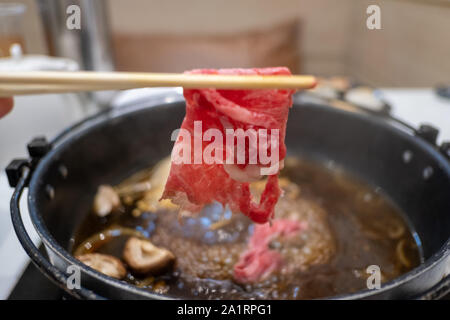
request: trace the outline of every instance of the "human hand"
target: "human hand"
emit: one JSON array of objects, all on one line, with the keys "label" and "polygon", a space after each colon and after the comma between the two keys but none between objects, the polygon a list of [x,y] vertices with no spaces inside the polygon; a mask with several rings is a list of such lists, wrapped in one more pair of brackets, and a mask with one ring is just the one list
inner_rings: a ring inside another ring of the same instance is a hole
[{"label": "human hand", "polygon": [[13,106],[13,99],[12,97],[8,97],[6,98],[0,98],[0,118],[1,118],[11,111],[11,110]]}]

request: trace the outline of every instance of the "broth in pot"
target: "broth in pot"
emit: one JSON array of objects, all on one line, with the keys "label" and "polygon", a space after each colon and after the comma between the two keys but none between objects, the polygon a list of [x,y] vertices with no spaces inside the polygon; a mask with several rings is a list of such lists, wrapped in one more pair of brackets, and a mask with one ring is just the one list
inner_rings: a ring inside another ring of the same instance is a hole
[{"label": "broth in pot", "polygon": [[[414,240],[414,232],[398,209],[383,195],[382,191],[365,184],[336,167],[323,165],[294,157],[286,158],[279,182],[284,193],[276,205],[274,219],[271,224],[255,225],[245,215],[232,213],[217,203],[205,207],[199,215],[193,217],[187,212],[181,212],[168,200],[159,201],[168,175],[170,160],[164,159],[151,169],[141,171],[116,186],[100,186],[91,211],[73,237],[73,254],[83,262],[101,272],[148,290],[173,297],[207,299],[299,299],[322,298],[367,289],[368,285],[376,285],[370,275],[378,270],[381,283],[391,280],[419,265],[421,261],[420,249]],[[264,188],[265,180],[251,183],[252,194],[257,198]]]}]

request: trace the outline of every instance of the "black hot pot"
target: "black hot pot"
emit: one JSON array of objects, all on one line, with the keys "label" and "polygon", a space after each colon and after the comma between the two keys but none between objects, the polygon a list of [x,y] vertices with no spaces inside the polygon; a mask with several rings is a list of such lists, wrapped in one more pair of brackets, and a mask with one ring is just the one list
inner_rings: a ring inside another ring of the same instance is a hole
[{"label": "black hot pot", "polygon": [[[33,140],[29,145],[30,159],[15,159],[6,169],[11,185],[16,188],[11,201],[12,219],[18,238],[36,266],[48,277],[65,290],[77,298],[96,299],[106,298],[119,299],[165,299],[169,297],[151,293],[121,281],[110,278],[82,264],[69,253],[73,232],[88,212],[98,185],[105,183],[115,184],[138,169],[146,167],[169,155],[172,147],[170,135],[180,124],[184,115],[184,102],[182,96],[176,93],[152,98],[143,103],[106,111],[87,119],[68,129],[50,143],[41,138]],[[435,299],[450,292],[450,143],[443,144],[440,148],[435,145],[437,131],[428,125],[416,130],[390,118],[371,115],[364,112],[350,112],[323,105],[301,102],[301,96],[295,96],[294,108],[290,111],[286,142],[289,152],[318,160],[331,159],[342,167],[370,184],[380,187],[408,217],[423,245],[424,262],[417,268],[385,284],[379,290],[365,290],[352,294],[333,297],[339,299],[418,299]],[[47,251],[48,259],[33,245],[22,223],[19,207],[20,197],[25,187],[29,188],[28,203],[31,219]],[[69,274],[67,268],[71,265],[77,265],[81,271],[81,287],[70,290],[66,285]],[[412,156],[411,161],[404,163],[404,152]]]}]

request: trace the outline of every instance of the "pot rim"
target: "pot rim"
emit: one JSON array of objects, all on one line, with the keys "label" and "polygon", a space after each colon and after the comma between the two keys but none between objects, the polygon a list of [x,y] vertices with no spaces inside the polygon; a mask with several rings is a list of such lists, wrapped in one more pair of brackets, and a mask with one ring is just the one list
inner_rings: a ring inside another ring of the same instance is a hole
[{"label": "pot rim", "polygon": [[[76,265],[85,273],[91,277],[106,283],[121,290],[126,290],[151,299],[179,299],[179,298],[150,292],[125,282],[105,275],[83,264],[58,243],[47,228],[38,210],[34,195],[42,183],[39,178],[48,168],[57,155],[62,152],[75,141],[90,132],[98,126],[121,116],[150,108],[161,107],[166,108],[171,104],[184,101],[182,95],[176,93],[169,95],[165,93],[144,102],[127,105],[117,108],[106,110],[89,118],[85,119],[66,129],[53,140],[57,144],[40,160],[32,174],[29,185],[28,202],[29,213],[34,227],[44,244],[62,259]],[[375,290],[365,289],[353,293],[330,296],[324,298],[333,300],[350,299],[364,299],[393,289],[414,279],[423,273],[432,269],[450,255],[450,237],[441,248],[417,267],[381,285],[380,289]],[[450,175],[450,162],[428,143],[411,135],[404,131],[385,122],[379,118],[362,113],[353,113],[353,115],[361,120],[383,124],[388,130],[392,130],[408,139],[412,139],[428,152],[438,159],[443,166],[445,171]],[[321,104],[313,103],[307,104],[338,113],[349,113],[349,112]]]}]

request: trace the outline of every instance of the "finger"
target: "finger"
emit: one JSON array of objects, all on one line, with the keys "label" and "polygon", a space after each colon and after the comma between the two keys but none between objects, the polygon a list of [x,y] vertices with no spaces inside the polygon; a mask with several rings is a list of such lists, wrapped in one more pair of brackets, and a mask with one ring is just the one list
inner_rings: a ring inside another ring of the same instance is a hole
[{"label": "finger", "polygon": [[7,97],[9,98],[0,98],[0,118],[4,116],[10,112],[13,106],[13,98],[11,97]]}]

